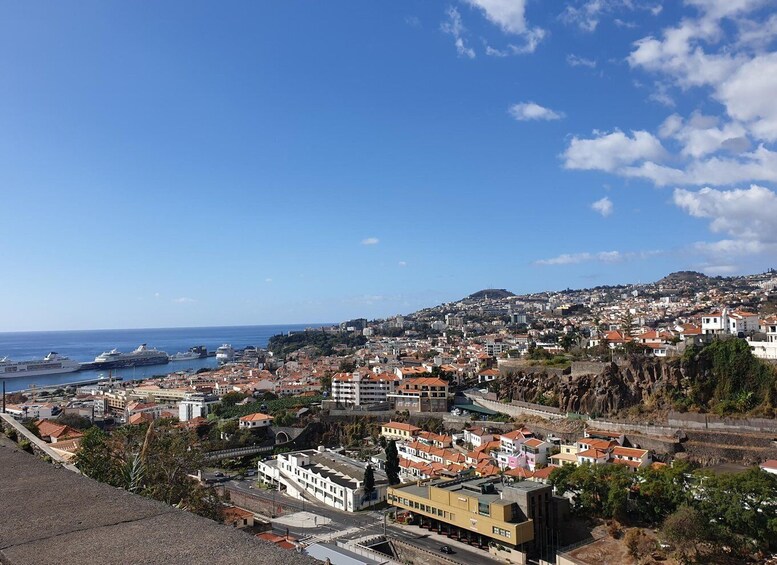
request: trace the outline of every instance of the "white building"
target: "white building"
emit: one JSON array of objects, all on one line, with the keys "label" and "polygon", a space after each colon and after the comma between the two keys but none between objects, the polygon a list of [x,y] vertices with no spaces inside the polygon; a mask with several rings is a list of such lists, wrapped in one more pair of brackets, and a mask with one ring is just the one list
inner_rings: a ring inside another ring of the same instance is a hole
[{"label": "white building", "polygon": [[272,425],[273,417],[262,413],[255,413],[241,417],[239,420],[239,427],[242,429],[254,429],[270,427]]},{"label": "white building", "polygon": [[755,341],[748,339],[748,344],[754,356],[764,359],[777,359],[777,318],[765,319],[764,328],[766,335],[766,341]]},{"label": "white building", "polygon": [[6,412],[10,414],[17,420],[26,419],[40,420],[52,418],[53,415],[54,405],[49,403],[27,403],[23,404],[10,404],[6,405]]},{"label": "white building", "polygon": [[342,404],[354,406],[386,402],[388,395],[395,391],[396,383],[400,380],[398,376],[387,372],[376,374],[366,369],[359,369],[351,373],[339,373],[334,375],[332,379],[332,389],[331,396],[332,400]]},{"label": "white building", "polygon": [[702,333],[705,335],[737,335],[755,332],[759,331],[759,320],[757,314],[748,312],[738,311],[731,311],[724,309],[706,314],[702,316]]},{"label": "white building", "polygon": [[205,418],[209,413],[209,406],[216,401],[207,401],[205,394],[190,394],[178,404],[179,412],[179,421],[187,421],[199,417]]},{"label": "white building", "polygon": [[259,477],[267,483],[279,485],[291,496],[300,499],[311,496],[333,508],[345,511],[354,512],[385,500],[388,486],[388,479],[385,473],[373,467],[376,488],[369,500],[364,494],[364,476],[367,464],[331,451],[319,446],[318,450],[307,450],[277,455],[276,459],[258,462]]},{"label": "white building", "polygon": [[720,311],[716,311],[703,315],[702,320],[702,334],[707,335],[723,335],[726,333],[727,325],[727,314],[725,310]]}]

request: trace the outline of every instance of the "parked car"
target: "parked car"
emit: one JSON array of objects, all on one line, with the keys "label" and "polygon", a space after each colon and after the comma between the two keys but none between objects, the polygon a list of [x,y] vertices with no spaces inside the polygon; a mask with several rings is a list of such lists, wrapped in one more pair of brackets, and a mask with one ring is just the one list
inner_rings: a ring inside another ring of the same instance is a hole
[{"label": "parked car", "polygon": [[454,550],[449,546],[445,545],[440,547],[440,551],[443,553],[448,554],[453,554],[454,552]]}]

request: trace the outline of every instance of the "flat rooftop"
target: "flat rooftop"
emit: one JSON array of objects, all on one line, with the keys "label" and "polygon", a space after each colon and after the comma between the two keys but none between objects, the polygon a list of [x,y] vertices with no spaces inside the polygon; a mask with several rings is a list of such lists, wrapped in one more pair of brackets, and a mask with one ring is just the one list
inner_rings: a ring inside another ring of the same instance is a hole
[{"label": "flat rooftop", "polygon": [[0,440],[0,484],[2,488],[0,499],[0,562],[4,565],[36,565],[42,563],[116,565],[130,563],[203,565],[244,563],[281,564],[315,564],[315,560],[292,551],[284,550],[238,530],[129,492],[103,484],[78,474],[45,462],[39,458],[21,451],[8,441]]}]

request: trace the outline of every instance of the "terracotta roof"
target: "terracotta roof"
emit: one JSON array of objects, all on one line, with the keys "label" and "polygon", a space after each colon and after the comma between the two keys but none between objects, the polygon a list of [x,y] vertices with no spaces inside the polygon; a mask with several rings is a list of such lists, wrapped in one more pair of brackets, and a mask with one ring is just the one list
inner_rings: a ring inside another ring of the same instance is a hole
[{"label": "terracotta roof", "polygon": [[390,422],[382,424],[382,427],[394,429],[411,432],[417,432],[422,429],[407,423],[397,422],[390,421]]},{"label": "terracotta roof", "polygon": [[631,448],[617,446],[612,449],[612,454],[616,456],[625,457],[634,457],[643,458],[648,454],[648,450]]},{"label": "terracotta roof", "polygon": [[770,469],[777,470],[777,460],[771,459],[773,460],[767,460],[759,466],[763,469]]},{"label": "terracotta roof", "polygon": [[544,441],[534,438],[524,441],[524,445],[531,447],[538,447],[545,443]]},{"label": "terracotta roof", "polygon": [[538,479],[547,480],[552,472],[557,467],[553,466],[548,466],[541,469],[537,469],[534,473],[533,478]]},{"label": "terracotta roof", "polygon": [[519,467],[507,470],[504,474],[507,476],[519,478],[530,478],[534,476],[534,473],[530,470]]},{"label": "terracotta roof", "polygon": [[253,413],[240,418],[240,421],[262,421],[271,420],[274,418],[266,414],[260,413]]}]

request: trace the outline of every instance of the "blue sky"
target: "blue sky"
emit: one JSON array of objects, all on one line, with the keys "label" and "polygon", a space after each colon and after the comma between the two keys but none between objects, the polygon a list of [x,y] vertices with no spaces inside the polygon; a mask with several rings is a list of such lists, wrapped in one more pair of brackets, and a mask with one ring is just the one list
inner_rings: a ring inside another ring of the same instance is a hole
[{"label": "blue sky", "polygon": [[0,331],[308,322],[391,315],[458,298],[487,286],[522,292],[654,280],[676,269],[697,269],[714,275],[759,272],[775,265],[777,242],[777,104],[777,13],[773,0],[688,0],[684,3],[629,0],[584,0],[564,3],[516,0],[349,2],[195,2],[134,3],[101,1],[5,3],[0,20],[0,204],[4,213],[0,226]]}]

